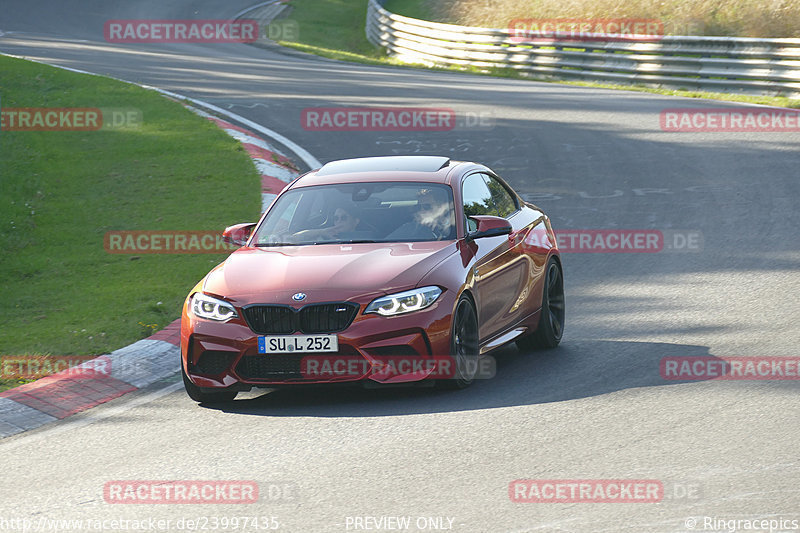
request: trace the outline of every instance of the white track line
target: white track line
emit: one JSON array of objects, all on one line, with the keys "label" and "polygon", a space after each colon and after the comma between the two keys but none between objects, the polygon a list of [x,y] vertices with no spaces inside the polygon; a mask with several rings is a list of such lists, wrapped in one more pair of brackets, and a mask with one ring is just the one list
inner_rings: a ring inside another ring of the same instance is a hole
[{"label": "white track line", "polygon": [[8,57],[12,57],[42,64],[78,73],[104,77],[146,88],[177,99],[184,100],[226,116],[232,119],[250,127],[282,144],[294,152],[311,169],[317,169],[323,165],[306,150],[286,137],[239,115],[203,101],[152,86],[144,85],[111,76],[102,75],[78,69],[49,63],[11,54],[2,54]]},{"label": "white track line", "polygon": [[260,7],[276,4],[282,2],[282,0],[270,0],[254,5],[243,10],[238,13],[231,18],[235,20],[247,13]]},{"label": "white track line", "polygon": [[257,131],[288,147],[312,169],[316,169],[322,166],[318,160],[306,150],[286,137],[268,128],[262,126],[248,119],[214,105],[189,97],[154,87],[143,85],[141,87],[154,90],[171,97],[188,101],[194,104],[224,115]]}]

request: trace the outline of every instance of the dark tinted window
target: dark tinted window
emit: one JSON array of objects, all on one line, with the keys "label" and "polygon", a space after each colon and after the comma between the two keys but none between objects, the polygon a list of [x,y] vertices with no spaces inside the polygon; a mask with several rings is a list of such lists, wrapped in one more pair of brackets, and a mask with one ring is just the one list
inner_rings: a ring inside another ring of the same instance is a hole
[{"label": "dark tinted window", "polygon": [[491,176],[483,174],[483,177],[490,192],[494,207],[495,212],[491,213],[496,216],[507,217],[517,211],[518,207],[514,198],[508,190],[498,180]]},{"label": "dark tinted window", "polygon": [[[469,176],[464,180],[462,193],[465,217],[476,215],[495,215],[495,209],[491,192],[482,175],[477,173]],[[477,225],[473,220],[467,219],[467,231],[474,231]]]}]

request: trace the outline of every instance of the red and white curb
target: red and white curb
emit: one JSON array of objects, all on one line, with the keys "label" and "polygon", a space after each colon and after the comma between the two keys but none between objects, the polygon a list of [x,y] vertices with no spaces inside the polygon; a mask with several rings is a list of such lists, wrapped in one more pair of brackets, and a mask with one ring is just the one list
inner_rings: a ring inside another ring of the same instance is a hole
[{"label": "red and white curb", "polygon": [[[0,438],[11,436],[67,417],[175,375],[180,372],[180,318],[152,336],[78,366],[93,371],[81,372],[71,369],[51,375],[0,393]],[[186,106],[192,111],[212,121],[241,143],[252,159],[261,176],[262,192],[262,210],[266,209],[279,192],[291,181],[299,175],[297,168],[287,156],[251,132],[191,106]],[[94,371],[100,366],[101,372]]]},{"label": "red and white curb", "polygon": [[[93,360],[84,363],[75,368],[54,374],[0,393],[0,437],[7,437],[72,415],[174,375],[180,370],[180,318],[152,336]],[[81,367],[90,371],[85,372],[75,371]]]}]

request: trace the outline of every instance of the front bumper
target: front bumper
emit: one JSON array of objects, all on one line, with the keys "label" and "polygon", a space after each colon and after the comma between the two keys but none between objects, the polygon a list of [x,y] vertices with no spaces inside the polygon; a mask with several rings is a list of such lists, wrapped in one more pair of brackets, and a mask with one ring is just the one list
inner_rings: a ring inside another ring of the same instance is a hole
[{"label": "front bumper", "polygon": [[449,353],[452,312],[454,307],[454,296],[446,290],[434,304],[425,309],[393,317],[362,314],[367,302],[352,302],[359,304],[358,314],[348,328],[337,333],[339,350],[333,353],[258,354],[257,334],[240,318],[221,323],[198,318],[184,306],[181,325],[181,353],[184,372],[195,385],[209,389],[228,388],[238,390],[248,390],[253,387],[297,386],[311,384],[362,383],[398,384],[450,376],[454,367]]}]

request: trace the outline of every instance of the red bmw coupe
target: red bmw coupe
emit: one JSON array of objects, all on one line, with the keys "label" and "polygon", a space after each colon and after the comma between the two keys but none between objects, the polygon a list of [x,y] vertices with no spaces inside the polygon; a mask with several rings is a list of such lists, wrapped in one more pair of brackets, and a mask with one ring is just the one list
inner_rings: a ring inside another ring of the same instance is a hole
[{"label": "red bmw coupe", "polygon": [[183,308],[181,328],[182,373],[186,391],[197,402],[231,401],[238,392],[256,387],[301,386],[309,384],[357,383],[367,385],[425,382],[461,388],[486,375],[481,362],[487,352],[513,341],[523,350],[554,347],[561,341],[565,317],[563,274],[555,237],[547,216],[535,206],[525,203],[498,175],[483,165],[430,156],[400,156],[337,160],[296,179],[280,193],[258,223],[240,224],[225,229],[224,240],[241,246],[191,290]]}]

